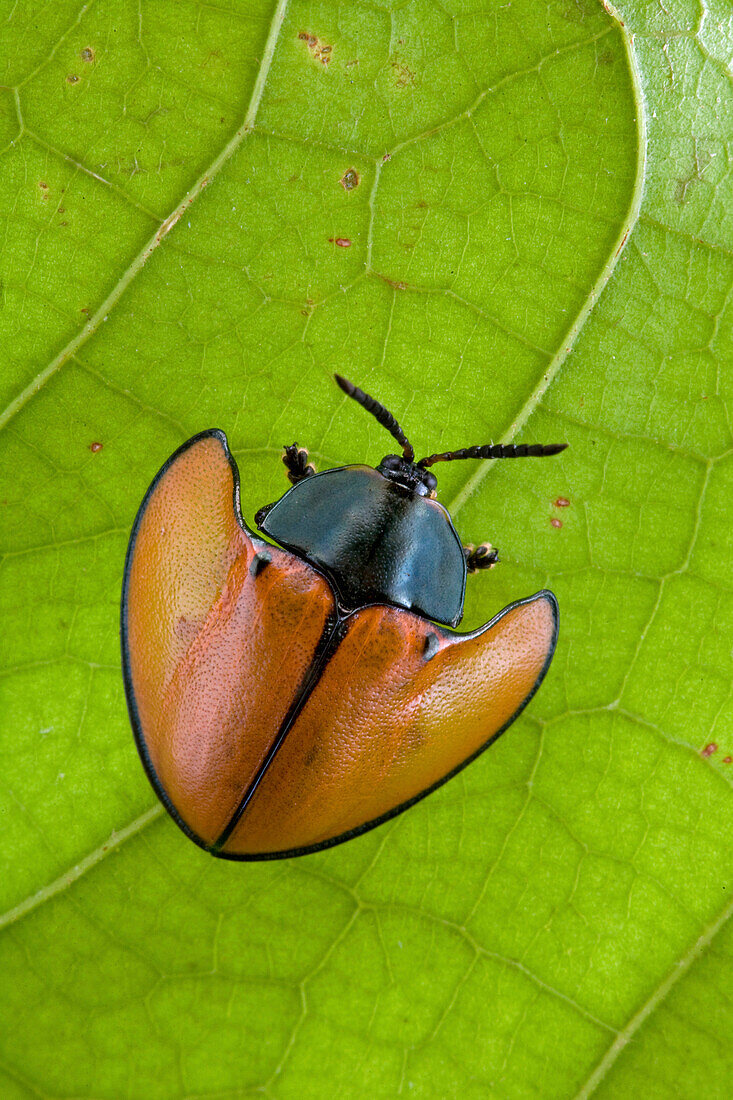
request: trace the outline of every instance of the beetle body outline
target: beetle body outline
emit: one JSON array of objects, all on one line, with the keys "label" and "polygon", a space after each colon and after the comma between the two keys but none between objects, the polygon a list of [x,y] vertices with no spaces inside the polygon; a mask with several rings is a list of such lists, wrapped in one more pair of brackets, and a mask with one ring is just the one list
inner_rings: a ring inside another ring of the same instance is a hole
[{"label": "beetle body outline", "polygon": [[[286,858],[330,848],[390,820],[444,784],[476,758],[508,728],[535,694],[553,657],[558,631],[557,600],[547,589],[511,604],[478,629],[464,635],[386,600],[345,608],[329,566],[312,562],[302,553],[268,543],[249,528],[241,514],[238,468],[222,431],[210,428],[187,441],[164,464],[145,495],[133,526],[125,564],[121,626],[125,691],[138,750],[150,782],[170,815],[195,844],[219,858],[252,861]],[[261,751],[252,749],[235,799],[229,757],[241,751],[238,720],[250,721],[247,705],[226,687],[233,682],[254,708],[270,706],[267,691],[276,687],[275,659],[257,687],[251,658],[247,673],[237,681],[239,654],[250,624],[259,618],[274,624],[273,642],[283,637],[278,598],[300,611],[311,640],[305,658],[291,638],[282,665],[292,658],[300,672],[291,678],[288,706],[270,722]],[[343,767],[337,777],[347,795],[342,797],[317,772],[330,776],[335,756],[323,731],[331,715],[334,731],[354,757],[358,783]],[[458,701],[465,744],[456,757],[441,710],[448,698]],[[470,679],[469,663],[496,678],[501,706]],[[465,701],[471,695],[493,709],[483,738],[475,739],[482,723]],[[225,745],[210,722],[211,712],[222,713],[234,732]],[[369,702],[370,692],[403,705],[405,720],[388,701],[383,712]],[[348,741],[350,715],[363,715],[356,749]],[[259,525],[267,534],[269,514],[299,488],[297,483],[276,505],[257,514]],[[221,776],[210,781],[209,761],[224,761]],[[167,576],[166,537],[178,563]],[[367,688],[360,697],[347,681],[361,676]],[[201,677],[219,667],[221,687]],[[520,677],[506,656],[516,653],[523,664]],[[199,602],[204,614],[190,616],[188,607]],[[334,471],[306,476],[312,485]],[[279,829],[285,841],[266,846]],[[366,807],[363,821],[353,817],[362,802]],[[298,738],[311,742],[307,755]]]}]

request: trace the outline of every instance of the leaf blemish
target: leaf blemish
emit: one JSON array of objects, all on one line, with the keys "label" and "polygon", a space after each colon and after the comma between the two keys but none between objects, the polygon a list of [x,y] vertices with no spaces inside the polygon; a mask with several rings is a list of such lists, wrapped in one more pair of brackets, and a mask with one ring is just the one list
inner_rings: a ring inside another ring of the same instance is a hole
[{"label": "leaf blemish", "polygon": [[553,516],[550,520],[550,525],[557,529],[562,528],[563,524],[561,520]]},{"label": "leaf blemish", "polygon": [[79,77],[75,74],[68,74],[66,78],[67,83],[72,84],[79,82]]},{"label": "leaf blemish", "polygon": [[569,507],[570,503],[569,499],[564,497],[558,497],[554,503],[556,507]]},{"label": "leaf blemish", "polygon": [[334,238],[328,238],[329,243],[332,243],[339,247],[346,248],[350,247],[352,243],[350,239],[341,237]]},{"label": "leaf blemish", "polygon": [[391,65],[394,75],[394,83],[397,88],[405,88],[415,85],[415,72],[405,63],[396,58],[391,61]]},{"label": "leaf blemish", "polygon": [[103,449],[103,443],[99,441],[94,441],[89,444],[89,450],[93,453],[97,453]]},{"label": "leaf blemish", "polygon": [[319,61],[322,65],[327,66],[331,59],[332,45],[324,42],[316,36],[304,31],[300,31],[298,35],[299,40],[305,42],[315,61]]},{"label": "leaf blemish", "polygon": [[623,249],[625,245],[630,233],[630,229],[627,229],[614,255],[618,256]]},{"label": "leaf blemish", "polygon": [[705,747],[701,751],[701,756],[704,758],[708,758],[718,751],[718,745],[712,742],[705,745]]},{"label": "leaf blemish", "polygon": [[96,59],[95,52],[92,47],[85,47],[80,51],[80,55],[81,59],[87,63],[93,63]]},{"label": "leaf blemish", "polygon": [[344,190],[349,191],[359,186],[360,178],[356,170],[352,168],[346,170],[343,176],[339,181]]},{"label": "leaf blemish", "polygon": [[385,275],[378,272],[373,273],[392,288],[398,290],[405,290],[409,288],[409,286],[406,282],[394,280]]}]

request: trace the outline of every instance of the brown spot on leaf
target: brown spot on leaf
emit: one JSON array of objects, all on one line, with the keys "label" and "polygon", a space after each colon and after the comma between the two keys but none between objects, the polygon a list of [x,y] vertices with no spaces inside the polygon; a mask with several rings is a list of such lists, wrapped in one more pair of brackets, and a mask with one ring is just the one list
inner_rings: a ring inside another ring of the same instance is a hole
[{"label": "brown spot on leaf", "polygon": [[409,289],[409,284],[401,281],[396,281],[385,275],[378,272],[374,272],[375,275],[394,289],[401,290]]},{"label": "brown spot on leaf", "polygon": [[617,257],[623,249],[628,238],[629,237],[630,229],[627,229],[614,255]]},{"label": "brown spot on leaf", "polygon": [[346,248],[350,247],[352,243],[350,239],[341,237],[334,238],[328,238],[329,243],[332,243],[339,247]]},{"label": "brown spot on leaf", "polygon": [[708,758],[718,751],[718,745],[712,742],[705,745],[705,747],[701,751],[701,756],[704,758]]},{"label": "brown spot on leaf", "polygon": [[563,497],[558,497],[554,503],[556,507],[568,507],[570,504],[570,499]]},{"label": "brown spot on leaf", "polygon": [[39,189],[46,190],[49,188],[48,182],[42,180],[38,182]]},{"label": "brown spot on leaf", "polygon": [[97,453],[103,449],[103,443],[99,441],[94,441],[89,444],[89,450],[93,453]]},{"label": "brown spot on leaf", "polygon": [[300,31],[298,34],[298,40],[305,42],[315,61],[319,61],[322,65],[327,66],[330,61],[333,47],[316,36],[306,31]]},{"label": "brown spot on leaf", "polygon": [[67,83],[72,84],[76,84],[80,78],[75,74],[68,74],[66,78]]},{"label": "brown spot on leaf", "polygon": [[561,520],[553,516],[550,520],[550,525],[557,529],[562,528],[563,524]]},{"label": "brown spot on leaf", "polygon": [[415,85],[415,72],[405,63],[396,58],[391,61],[395,87],[402,88],[410,87]]},{"label": "brown spot on leaf", "polygon": [[357,187],[361,181],[357,171],[353,167],[346,170],[343,176],[339,181],[344,190],[349,191]]},{"label": "brown spot on leaf", "polygon": [[80,56],[83,61],[87,63],[93,63],[96,59],[96,55],[94,49],[91,47],[84,47],[80,52]]},{"label": "brown spot on leaf", "polygon": [[733,757],[729,756],[726,756],[723,760],[724,765],[725,764],[729,764],[733,763]]},{"label": "brown spot on leaf", "polygon": [[[222,52],[218,49],[210,49],[199,67],[206,70],[217,66],[222,60]],[[225,60],[223,62],[223,66],[227,68],[229,67],[229,62]]]}]

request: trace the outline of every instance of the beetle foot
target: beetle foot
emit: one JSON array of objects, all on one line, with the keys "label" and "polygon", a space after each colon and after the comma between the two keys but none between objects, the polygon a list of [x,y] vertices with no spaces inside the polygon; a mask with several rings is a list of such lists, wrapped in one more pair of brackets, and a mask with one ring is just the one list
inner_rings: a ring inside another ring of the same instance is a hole
[{"label": "beetle foot", "polygon": [[498,550],[488,543],[483,543],[476,547],[470,544],[463,548],[466,561],[467,572],[472,573],[480,570],[493,568],[500,560],[498,554]]},{"label": "beetle foot", "polygon": [[309,462],[309,457],[307,449],[299,446],[296,441],[291,445],[285,445],[282,460],[286,467],[289,480],[294,485],[306,478],[316,473],[315,466]]}]

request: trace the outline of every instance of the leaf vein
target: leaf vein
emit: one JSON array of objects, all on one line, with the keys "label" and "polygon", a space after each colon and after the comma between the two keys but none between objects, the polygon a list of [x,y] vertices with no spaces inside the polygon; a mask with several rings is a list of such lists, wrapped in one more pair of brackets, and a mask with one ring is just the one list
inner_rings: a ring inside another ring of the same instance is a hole
[{"label": "leaf vein", "polygon": [[209,166],[199,177],[137,255],[95,312],[81,329],[0,414],[0,430],[4,427],[46,384],[96,331],[119,301],[149,259],[183,215],[234,156],[248,135],[252,132],[287,6],[289,0],[278,0],[270,26],[261,64],[244,119],[241,126]]}]

